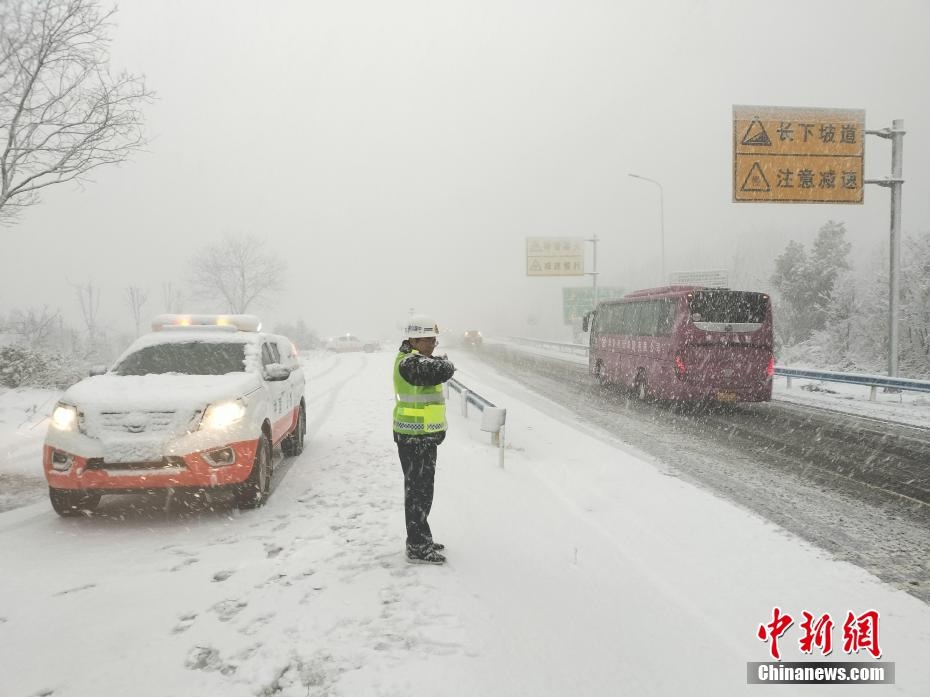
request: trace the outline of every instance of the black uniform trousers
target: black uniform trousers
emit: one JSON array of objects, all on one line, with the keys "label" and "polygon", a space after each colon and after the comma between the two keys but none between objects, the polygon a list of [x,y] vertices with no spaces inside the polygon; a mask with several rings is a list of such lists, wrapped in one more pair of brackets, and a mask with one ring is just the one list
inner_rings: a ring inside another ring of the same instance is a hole
[{"label": "black uniform trousers", "polygon": [[406,544],[411,551],[425,551],[433,541],[428,519],[431,510],[434,492],[434,484],[437,456],[437,443],[435,439],[427,437],[398,439],[397,446],[404,477],[406,531],[407,535]]}]

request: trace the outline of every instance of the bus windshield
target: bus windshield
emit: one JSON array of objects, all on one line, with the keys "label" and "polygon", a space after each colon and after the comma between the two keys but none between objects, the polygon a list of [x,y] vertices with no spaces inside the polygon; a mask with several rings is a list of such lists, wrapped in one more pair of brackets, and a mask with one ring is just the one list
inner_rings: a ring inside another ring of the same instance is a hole
[{"label": "bus windshield", "polygon": [[691,320],[700,328],[706,328],[701,325],[759,325],[765,320],[768,303],[768,297],[764,293],[726,290],[701,290],[693,292],[689,306]]}]

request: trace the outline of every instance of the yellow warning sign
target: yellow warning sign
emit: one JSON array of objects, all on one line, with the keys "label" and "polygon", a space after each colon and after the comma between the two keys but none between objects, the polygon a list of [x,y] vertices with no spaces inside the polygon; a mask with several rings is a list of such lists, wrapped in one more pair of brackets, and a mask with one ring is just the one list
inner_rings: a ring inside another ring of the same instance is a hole
[{"label": "yellow warning sign", "polygon": [[584,238],[538,237],[527,237],[526,241],[527,251],[527,276],[579,276],[584,275]]},{"label": "yellow warning sign", "polygon": [[733,105],[733,201],[742,202],[863,203],[863,188],[865,124],[865,110]]}]

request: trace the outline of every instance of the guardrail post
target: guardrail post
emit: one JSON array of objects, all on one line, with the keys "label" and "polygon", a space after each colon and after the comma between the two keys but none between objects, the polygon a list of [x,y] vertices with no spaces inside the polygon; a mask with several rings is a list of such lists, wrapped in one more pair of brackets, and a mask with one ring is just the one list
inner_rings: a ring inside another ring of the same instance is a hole
[{"label": "guardrail post", "polygon": [[791,376],[787,376],[786,380],[787,384],[787,389],[791,389],[792,384],[792,380]]},{"label": "guardrail post", "polygon": [[874,402],[875,401],[876,401],[877,390],[877,386],[876,385],[872,385],[871,387],[870,385],[870,395],[869,400]]},{"label": "guardrail post", "polygon": [[500,468],[504,469],[505,436],[504,438],[505,427],[502,423],[498,432],[493,435],[498,438],[499,450],[499,464]]},{"label": "guardrail post", "polygon": [[462,415],[467,418],[468,414],[468,401],[469,389],[463,389],[461,393],[462,399]]}]

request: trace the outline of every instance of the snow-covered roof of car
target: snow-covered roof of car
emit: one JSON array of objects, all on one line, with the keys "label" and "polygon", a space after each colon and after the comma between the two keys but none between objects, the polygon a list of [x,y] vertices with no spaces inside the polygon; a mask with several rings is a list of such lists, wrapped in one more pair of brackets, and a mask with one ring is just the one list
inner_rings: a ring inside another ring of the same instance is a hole
[{"label": "snow-covered roof of car", "polygon": [[253,361],[257,360],[259,352],[258,344],[264,339],[286,339],[286,338],[260,331],[261,323],[257,317],[250,315],[160,315],[154,319],[152,324],[154,331],[139,337],[120,355],[116,362],[120,362],[128,355],[146,347],[174,343],[239,343],[247,345],[245,352],[247,369],[253,368]]},{"label": "snow-covered roof of car", "polygon": [[237,331],[250,332],[261,332],[261,321],[257,316],[241,314],[162,314],[155,317],[152,322],[152,331],[158,331],[175,328],[214,327],[232,328]]},{"label": "snow-covered roof of car", "polygon": [[129,348],[135,350],[144,346],[171,343],[203,342],[208,343],[252,343],[267,335],[263,333],[247,332],[241,332],[228,328],[185,327],[187,328],[167,329],[142,335]]}]

